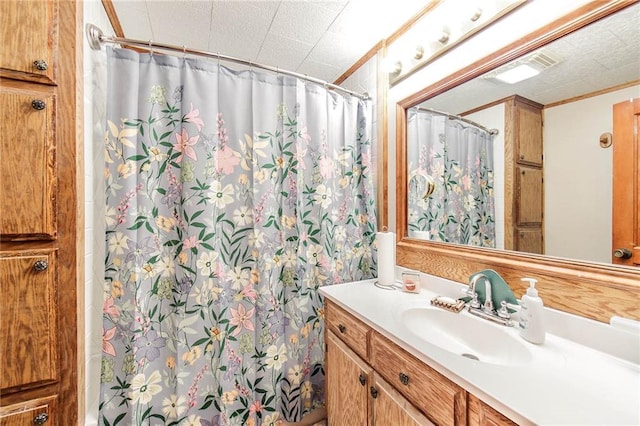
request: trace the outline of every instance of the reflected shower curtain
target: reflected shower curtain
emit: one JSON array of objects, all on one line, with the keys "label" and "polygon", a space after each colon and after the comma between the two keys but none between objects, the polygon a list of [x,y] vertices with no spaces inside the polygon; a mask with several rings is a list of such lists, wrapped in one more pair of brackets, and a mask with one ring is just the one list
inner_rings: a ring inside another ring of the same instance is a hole
[{"label": "reflected shower curtain", "polygon": [[484,130],[460,120],[418,109],[410,109],[408,113],[408,164],[409,180],[417,173],[431,176],[435,181],[435,190],[430,197],[424,198],[409,188],[408,222],[410,235],[424,235],[428,233],[429,240],[457,243],[485,247],[495,247],[495,209],[493,191],[493,136]]},{"label": "reflected shower curtain", "polygon": [[107,244],[101,382],[100,424],[107,425],[253,425],[299,420],[304,413],[324,404],[323,302],[317,290],[323,285],[375,277],[371,251],[376,227],[371,173],[370,104],[290,77],[231,70],[213,62],[149,54],[110,48],[108,52],[108,101],[106,147]]}]

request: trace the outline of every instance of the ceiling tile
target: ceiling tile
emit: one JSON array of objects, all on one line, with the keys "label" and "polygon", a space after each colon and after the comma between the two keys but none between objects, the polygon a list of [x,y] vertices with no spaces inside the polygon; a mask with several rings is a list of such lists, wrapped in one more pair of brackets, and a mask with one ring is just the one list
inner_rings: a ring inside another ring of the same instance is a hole
[{"label": "ceiling tile", "polygon": [[266,65],[275,66],[295,72],[304,60],[312,45],[278,35],[269,33],[265,40],[258,56],[257,61]]},{"label": "ceiling tile", "polygon": [[297,72],[301,74],[311,76],[318,79],[329,82],[332,82],[340,76],[342,72],[340,68],[334,65],[331,65],[327,63],[320,63],[308,60],[305,60],[302,64],[298,69]]},{"label": "ceiling tile", "polygon": [[312,45],[321,37],[338,15],[339,11],[332,10],[316,5],[316,2],[308,1],[282,1],[270,28],[270,32],[274,34],[303,42]]},{"label": "ceiling tile", "polygon": [[278,6],[278,2],[261,2],[251,1],[243,2],[221,1],[213,4],[210,34],[208,38],[208,45],[207,49],[213,52],[218,52],[243,59],[256,61],[261,48]]}]

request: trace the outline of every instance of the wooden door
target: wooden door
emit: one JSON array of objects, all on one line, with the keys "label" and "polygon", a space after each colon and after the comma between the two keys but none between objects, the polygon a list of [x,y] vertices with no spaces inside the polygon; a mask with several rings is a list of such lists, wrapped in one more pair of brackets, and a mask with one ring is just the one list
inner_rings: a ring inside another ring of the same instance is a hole
[{"label": "wooden door", "polygon": [[613,105],[613,210],[612,263],[631,266],[640,266],[640,143],[639,139],[640,125],[640,98],[631,100]]},{"label": "wooden door", "polygon": [[326,391],[328,423],[332,426],[365,426],[369,424],[369,390],[372,383],[372,369],[337,337],[331,332],[327,332],[326,370]]},{"label": "wooden door", "polygon": [[372,397],[375,395],[373,403],[373,423],[377,426],[391,425],[398,426],[424,426],[433,425],[433,423],[417,409],[387,382],[374,371],[374,381],[373,386],[375,390]]}]

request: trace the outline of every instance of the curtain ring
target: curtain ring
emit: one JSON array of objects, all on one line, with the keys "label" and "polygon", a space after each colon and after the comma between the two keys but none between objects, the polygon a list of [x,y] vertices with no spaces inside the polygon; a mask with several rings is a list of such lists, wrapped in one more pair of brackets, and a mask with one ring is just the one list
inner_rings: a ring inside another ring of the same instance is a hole
[{"label": "curtain ring", "polygon": [[187,46],[183,45],[183,59],[186,59],[186,47]]},{"label": "curtain ring", "polygon": [[219,68],[220,66],[220,55],[219,50],[216,55],[217,57],[217,62]]},{"label": "curtain ring", "polygon": [[153,49],[151,40],[148,41],[149,49],[149,55],[152,56],[153,54]]}]

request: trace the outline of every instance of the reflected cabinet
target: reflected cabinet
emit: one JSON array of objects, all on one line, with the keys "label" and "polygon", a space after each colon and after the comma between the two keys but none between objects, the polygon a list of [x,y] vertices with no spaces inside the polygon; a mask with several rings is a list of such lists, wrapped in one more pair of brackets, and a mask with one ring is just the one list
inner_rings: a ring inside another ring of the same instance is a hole
[{"label": "reflected cabinet", "polygon": [[507,99],[505,103],[505,249],[538,254],[544,254],[543,213],[544,188],[543,181],[543,144],[542,121],[542,105],[519,96],[514,96]]}]

